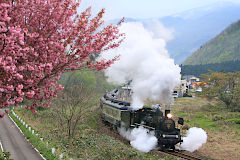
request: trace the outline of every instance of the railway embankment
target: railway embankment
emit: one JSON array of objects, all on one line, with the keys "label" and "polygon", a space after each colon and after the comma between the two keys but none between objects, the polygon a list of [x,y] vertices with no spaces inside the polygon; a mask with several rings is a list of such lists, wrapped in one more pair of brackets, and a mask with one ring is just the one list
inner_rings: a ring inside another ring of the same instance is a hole
[{"label": "railway embankment", "polygon": [[49,108],[45,110],[39,110],[35,115],[27,111],[23,108],[16,108],[15,111],[22,119],[40,134],[45,141],[49,142],[49,145],[53,146],[57,151],[61,151],[64,155],[63,159],[122,159],[131,159],[135,160],[144,159],[150,159],[154,160],[165,159],[165,160],[172,156],[167,156],[162,158],[158,156],[160,155],[149,153],[145,153],[138,151],[130,146],[129,142],[127,141],[109,127],[104,125],[101,121],[99,114],[99,107],[96,105],[91,107],[87,110],[83,119],[81,119],[81,122],[76,131],[76,136],[69,140],[57,121],[57,117],[54,117],[53,114],[54,108]]}]

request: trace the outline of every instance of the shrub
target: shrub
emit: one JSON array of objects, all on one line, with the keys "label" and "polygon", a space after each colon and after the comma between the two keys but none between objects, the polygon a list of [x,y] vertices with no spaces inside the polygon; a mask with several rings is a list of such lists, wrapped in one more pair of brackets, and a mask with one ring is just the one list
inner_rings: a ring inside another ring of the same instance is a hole
[{"label": "shrub", "polygon": [[227,122],[232,122],[233,123],[240,124],[240,118],[235,118],[227,120]]}]

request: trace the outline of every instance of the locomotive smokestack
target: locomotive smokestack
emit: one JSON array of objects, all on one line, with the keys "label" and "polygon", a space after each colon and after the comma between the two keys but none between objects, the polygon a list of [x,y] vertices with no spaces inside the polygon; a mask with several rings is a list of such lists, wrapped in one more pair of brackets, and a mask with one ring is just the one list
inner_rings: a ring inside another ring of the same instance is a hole
[{"label": "locomotive smokestack", "polygon": [[170,109],[165,109],[165,117],[168,117],[166,116],[170,113]]},{"label": "locomotive smokestack", "polygon": [[170,105],[169,104],[165,104],[165,116],[166,118],[168,113],[169,115],[170,111]]}]

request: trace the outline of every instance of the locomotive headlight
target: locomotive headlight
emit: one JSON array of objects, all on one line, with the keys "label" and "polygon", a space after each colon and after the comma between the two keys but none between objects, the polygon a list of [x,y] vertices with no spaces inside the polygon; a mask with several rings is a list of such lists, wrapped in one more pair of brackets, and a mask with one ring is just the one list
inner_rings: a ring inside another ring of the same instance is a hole
[{"label": "locomotive headlight", "polygon": [[171,113],[168,113],[167,116],[167,118],[171,119],[173,116]]}]

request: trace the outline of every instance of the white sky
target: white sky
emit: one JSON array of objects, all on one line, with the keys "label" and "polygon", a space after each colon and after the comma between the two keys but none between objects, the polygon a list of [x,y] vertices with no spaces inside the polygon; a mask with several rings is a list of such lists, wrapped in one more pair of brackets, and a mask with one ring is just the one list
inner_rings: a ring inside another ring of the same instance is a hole
[{"label": "white sky", "polygon": [[145,18],[157,18],[173,14],[194,8],[208,5],[223,1],[230,2],[240,3],[240,0],[82,0],[81,5],[79,10],[82,10],[88,7],[88,6],[92,6],[92,10],[95,15],[100,9],[104,8],[106,9],[105,20],[107,20],[125,17],[134,18],[144,19]]}]

